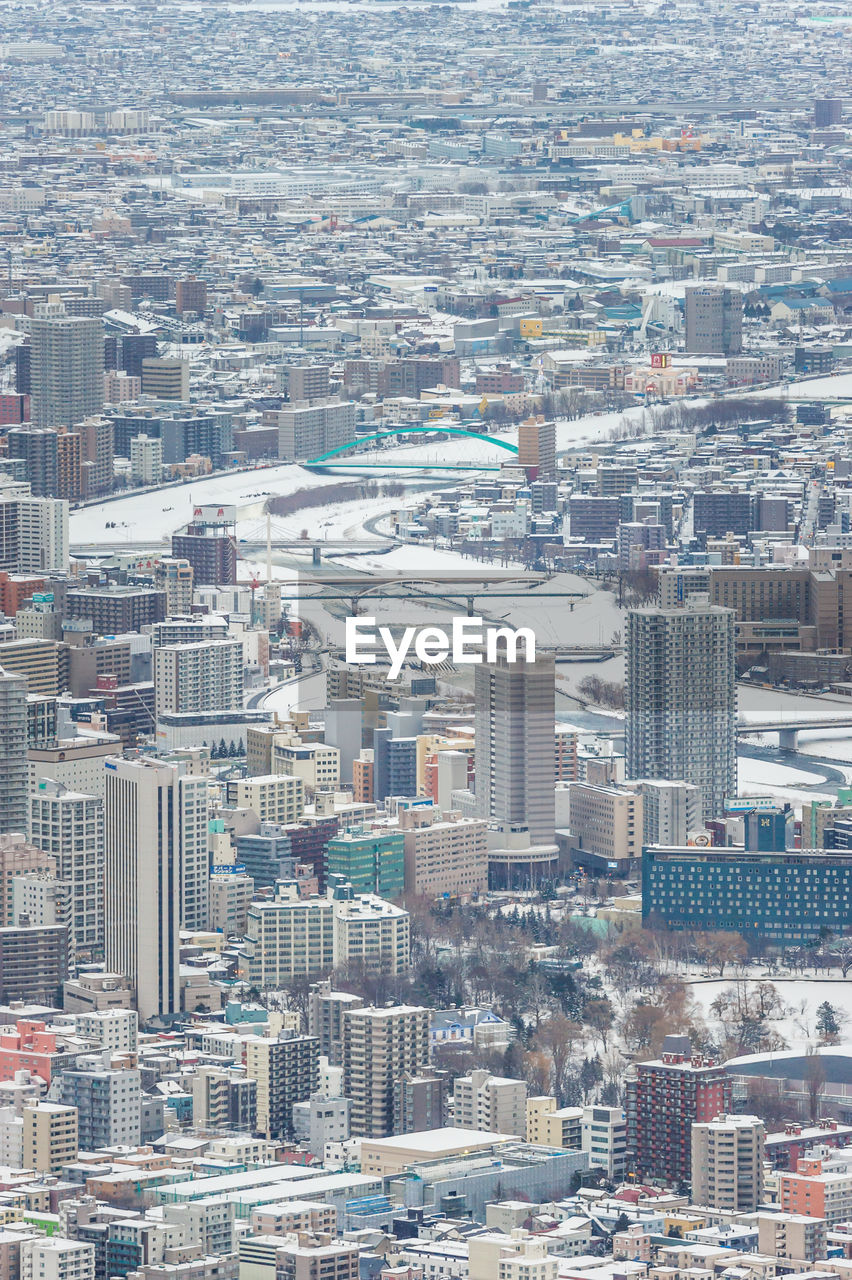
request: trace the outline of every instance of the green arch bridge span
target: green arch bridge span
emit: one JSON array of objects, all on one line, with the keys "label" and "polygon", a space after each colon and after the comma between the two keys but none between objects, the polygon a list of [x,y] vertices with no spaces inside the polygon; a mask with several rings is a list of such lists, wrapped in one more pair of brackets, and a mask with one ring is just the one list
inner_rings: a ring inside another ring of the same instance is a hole
[{"label": "green arch bridge span", "polygon": [[367,436],[358,437],[354,440],[338,446],[308,461],[304,465],[308,467],[325,463],[330,459],[363,444],[386,439],[402,434],[446,434],[474,439],[495,445],[513,454],[518,455],[518,446],[510,442],[485,434],[461,428],[430,426],[403,425],[392,429]]}]

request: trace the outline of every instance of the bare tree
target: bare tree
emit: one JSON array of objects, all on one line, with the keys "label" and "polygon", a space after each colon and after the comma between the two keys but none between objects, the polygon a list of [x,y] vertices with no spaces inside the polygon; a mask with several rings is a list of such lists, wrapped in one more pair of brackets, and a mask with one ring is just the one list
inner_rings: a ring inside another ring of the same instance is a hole
[{"label": "bare tree", "polygon": [[609,999],[590,1000],[586,1005],[583,1012],[584,1023],[589,1026],[595,1039],[600,1041],[603,1051],[606,1052],[608,1047],[608,1038],[612,1028],[614,1020],[613,1011]]},{"label": "bare tree", "polygon": [[844,980],[852,967],[852,938],[844,937],[836,940],[830,946],[829,954],[833,957],[835,962],[840,969]]},{"label": "bare tree", "polygon": [[543,1024],[536,1040],[549,1056],[551,1063],[553,1093],[562,1106],[569,1095],[569,1081],[575,1070],[577,1051],[583,1040],[583,1028],[577,1023],[561,1015],[554,1015]]}]

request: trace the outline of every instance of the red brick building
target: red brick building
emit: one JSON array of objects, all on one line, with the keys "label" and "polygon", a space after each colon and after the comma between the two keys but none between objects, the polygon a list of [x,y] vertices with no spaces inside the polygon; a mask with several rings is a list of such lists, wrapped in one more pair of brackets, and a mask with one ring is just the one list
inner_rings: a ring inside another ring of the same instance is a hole
[{"label": "red brick building", "polygon": [[676,1035],[665,1037],[661,1059],[637,1064],[635,1078],[627,1081],[626,1112],[629,1167],[642,1179],[655,1179],[674,1187],[691,1179],[691,1127],[694,1122],[706,1122],[732,1110],[732,1080],[721,1065],[699,1054],[692,1054],[688,1037]]}]

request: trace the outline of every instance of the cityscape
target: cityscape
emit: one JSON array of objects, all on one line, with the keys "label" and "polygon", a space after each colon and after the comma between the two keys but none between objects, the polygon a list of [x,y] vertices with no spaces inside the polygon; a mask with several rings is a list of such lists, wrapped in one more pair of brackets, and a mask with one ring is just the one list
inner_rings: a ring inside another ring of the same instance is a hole
[{"label": "cityscape", "polygon": [[780,1280],[852,1280],[852,18],[839,1],[687,0],[0,0],[0,1280]]}]

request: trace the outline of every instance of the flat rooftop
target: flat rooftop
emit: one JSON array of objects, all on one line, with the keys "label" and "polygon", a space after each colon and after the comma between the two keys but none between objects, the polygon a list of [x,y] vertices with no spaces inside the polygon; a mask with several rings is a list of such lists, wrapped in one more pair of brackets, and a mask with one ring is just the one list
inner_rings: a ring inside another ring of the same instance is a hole
[{"label": "flat rooftop", "polygon": [[507,1135],[486,1131],[448,1127],[378,1139],[363,1139],[362,1146],[368,1146],[371,1151],[384,1152],[390,1154],[403,1153],[427,1159],[439,1155],[462,1154],[500,1144],[517,1143],[517,1136]]}]

